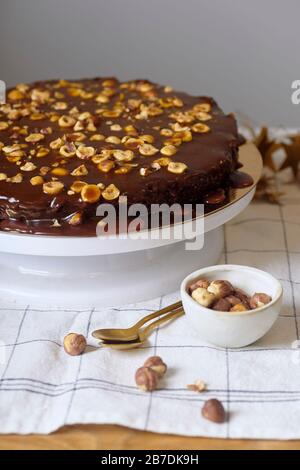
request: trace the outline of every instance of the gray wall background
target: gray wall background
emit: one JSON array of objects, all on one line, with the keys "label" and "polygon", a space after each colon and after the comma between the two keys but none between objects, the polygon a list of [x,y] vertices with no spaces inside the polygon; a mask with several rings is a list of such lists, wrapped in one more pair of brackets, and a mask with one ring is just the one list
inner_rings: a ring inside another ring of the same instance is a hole
[{"label": "gray wall background", "polygon": [[116,75],[122,79],[137,78],[148,78],[192,93],[213,95],[226,111],[242,111],[258,124],[265,122],[269,124],[300,126],[300,107],[291,103],[291,81],[300,78],[300,35],[299,30],[300,0],[0,0],[0,78],[10,85],[25,81],[50,78],[75,78],[100,75]]}]

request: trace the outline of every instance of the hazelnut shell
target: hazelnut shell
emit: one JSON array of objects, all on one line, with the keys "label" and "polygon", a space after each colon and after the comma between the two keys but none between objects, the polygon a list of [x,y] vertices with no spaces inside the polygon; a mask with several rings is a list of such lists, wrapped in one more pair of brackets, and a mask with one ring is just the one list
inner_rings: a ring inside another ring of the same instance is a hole
[{"label": "hazelnut shell", "polygon": [[215,399],[210,399],[204,403],[202,410],[202,416],[206,419],[213,422],[218,423],[224,423],[226,419],[226,413],[222,404],[219,400]]}]

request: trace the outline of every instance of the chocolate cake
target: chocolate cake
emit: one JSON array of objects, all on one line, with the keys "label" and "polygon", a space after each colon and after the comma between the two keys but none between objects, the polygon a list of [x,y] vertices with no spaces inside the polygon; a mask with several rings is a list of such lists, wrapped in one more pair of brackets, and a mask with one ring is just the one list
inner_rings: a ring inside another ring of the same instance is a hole
[{"label": "chocolate cake", "polygon": [[20,231],[26,233],[66,235],[95,235],[96,209],[102,202],[118,203],[120,196],[127,196],[128,205],[135,203],[152,204],[194,203],[209,202],[210,195],[218,191],[224,194],[230,183],[230,176],[238,167],[237,161],[239,141],[236,122],[233,115],[225,115],[212,98],[191,96],[185,93],[173,91],[170,86],[160,86],[145,80],[121,82],[114,78],[95,78],[75,81],[62,80],[37,82],[30,85],[20,84],[7,92],[7,104],[0,106],[0,230]]}]

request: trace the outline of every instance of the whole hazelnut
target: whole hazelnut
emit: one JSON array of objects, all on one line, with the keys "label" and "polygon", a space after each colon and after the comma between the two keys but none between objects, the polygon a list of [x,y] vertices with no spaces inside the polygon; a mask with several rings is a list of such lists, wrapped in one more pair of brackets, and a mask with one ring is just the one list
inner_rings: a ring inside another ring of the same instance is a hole
[{"label": "whole hazelnut", "polygon": [[157,373],[160,378],[165,374],[167,370],[167,366],[159,356],[152,356],[145,361],[144,366],[144,367],[148,367]]},{"label": "whole hazelnut", "polygon": [[193,291],[192,294],[192,298],[201,305],[205,307],[210,307],[212,304],[216,299],[215,295],[209,292],[208,291],[207,289],[198,287],[198,288]]},{"label": "whole hazelnut", "polygon": [[76,356],[81,354],[84,352],[87,343],[85,338],[83,335],[75,333],[69,333],[66,337],[65,335],[63,346],[64,344],[64,349],[66,353],[72,356]]},{"label": "whole hazelnut", "polygon": [[259,308],[271,302],[272,300],[272,298],[268,295],[264,293],[255,293],[250,299],[250,305],[251,309],[254,309]]},{"label": "whole hazelnut", "polygon": [[241,299],[234,295],[230,295],[225,298],[225,300],[229,302],[231,306],[233,306],[241,302]]},{"label": "whole hazelnut", "polygon": [[230,312],[238,312],[247,311],[249,310],[247,306],[246,305],[242,303],[239,303],[230,308]]},{"label": "whole hazelnut", "polygon": [[207,289],[210,293],[214,294],[217,298],[223,298],[229,295],[234,291],[233,287],[229,281],[223,280],[215,280],[210,283],[210,284]]},{"label": "whole hazelnut", "polygon": [[231,305],[229,301],[225,298],[220,298],[222,299],[217,300],[217,302],[213,304],[213,305],[212,309],[218,311],[229,311],[231,307]]},{"label": "whole hazelnut", "polygon": [[244,291],[242,289],[236,288],[235,289],[233,295],[239,298],[241,302],[247,305],[249,305],[250,300],[250,296]]},{"label": "whole hazelnut", "polygon": [[206,419],[213,422],[218,423],[224,423],[226,419],[226,413],[222,404],[219,400],[215,399],[210,399],[204,403],[202,410],[202,416]]},{"label": "whole hazelnut", "polygon": [[144,391],[152,391],[156,389],[158,381],[158,374],[152,369],[148,367],[141,367],[136,371],[135,378],[136,384],[138,388]]},{"label": "whole hazelnut", "polygon": [[199,280],[189,286],[189,293],[191,294],[194,290],[198,288],[198,287],[207,289],[211,282],[205,279],[199,279]]}]

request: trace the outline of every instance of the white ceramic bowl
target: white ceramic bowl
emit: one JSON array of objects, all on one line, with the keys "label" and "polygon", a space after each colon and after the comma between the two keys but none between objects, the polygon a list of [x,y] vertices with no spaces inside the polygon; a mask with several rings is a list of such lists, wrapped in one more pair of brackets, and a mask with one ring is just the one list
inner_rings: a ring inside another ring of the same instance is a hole
[{"label": "white ceramic bowl", "polygon": [[[283,291],[280,282],[272,276],[265,272],[252,267],[236,265],[217,265],[198,270],[192,273],[185,278],[181,285],[181,297],[187,320],[189,321],[194,331],[198,332],[199,339],[221,347],[238,348],[251,344],[259,339],[268,332],[276,320],[280,312]],[[272,300],[269,304],[257,309],[244,312],[221,312],[203,307],[196,302],[188,293],[188,288],[192,283],[200,278],[204,278],[210,280],[228,280],[236,287],[245,290],[248,294],[252,295],[257,292],[262,292],[271,296]]]}]

